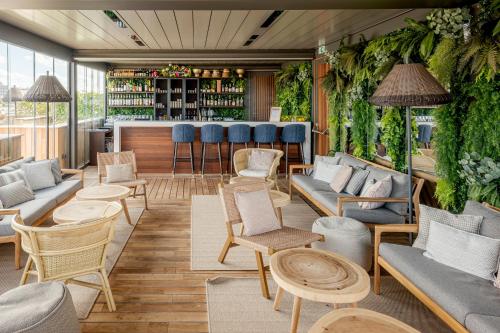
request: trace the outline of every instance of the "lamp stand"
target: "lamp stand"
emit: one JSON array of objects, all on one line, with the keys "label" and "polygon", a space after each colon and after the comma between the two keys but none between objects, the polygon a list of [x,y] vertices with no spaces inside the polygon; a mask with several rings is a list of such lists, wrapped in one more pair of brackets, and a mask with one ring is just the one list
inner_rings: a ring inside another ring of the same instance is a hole
[{"label": "lamp stand", "polygon": [[412,130],[411,121],[412,119],[410,106],[406,106],[406,130],[407,148],[408,152],[407,159],[408,184],[408,201],[409,223],[412,224],[413,222],[412,213],[413,213],[412,190]]}]

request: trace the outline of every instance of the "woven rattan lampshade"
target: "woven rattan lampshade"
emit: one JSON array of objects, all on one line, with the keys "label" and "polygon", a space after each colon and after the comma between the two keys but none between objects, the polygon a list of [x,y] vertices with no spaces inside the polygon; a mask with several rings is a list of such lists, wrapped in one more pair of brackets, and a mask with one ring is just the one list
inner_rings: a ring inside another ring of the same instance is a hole
[{"label": "woven rattan lampshade", "polygon": [[71,96],[61,84],[55,76],[51,76],[47,71],[47,75],[41,75],[36,81],[33,86],[29,89],[25,95],[24,100],[34,102],[67,102],[71,101]]},{"label": "woven rattan lampshade", "polygon": [[425,106],[443,104],[450,102],[451,96],[431,74],[426,69],[422,64],[400,64],[394,66],[388,75],[380,84],[371,98],[370,102],[376,105],[385,106]]}]

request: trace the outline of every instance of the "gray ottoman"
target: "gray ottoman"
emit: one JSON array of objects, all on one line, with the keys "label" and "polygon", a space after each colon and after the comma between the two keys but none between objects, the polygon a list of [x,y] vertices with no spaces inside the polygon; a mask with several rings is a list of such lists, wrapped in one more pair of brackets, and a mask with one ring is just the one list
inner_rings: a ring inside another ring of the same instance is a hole
[{"label": "gray ottoman", "polygon": [[329,251],[342,255],[346,257],[359,265],[369,271],[372,265],[372,251],[373,251],[370,231],[364,224],[354,219],[346,217],[338,217],[333,216],[329,217],[322,217],[316,220],[312,227],[312,232],[318,233],[325,236],[325,242],[315,242],[311,244],[313,248]]},{"label": "gray ottoman", "polygon": [[57,282],[48,282],[46,283],[40,283],[30,284],[18,287],[0,295],[0,333],[24,332],[37,333],[61,332],[70,333],[75,333],[80,332],[80,326],[72,300],[70,293],[64,284]]}]

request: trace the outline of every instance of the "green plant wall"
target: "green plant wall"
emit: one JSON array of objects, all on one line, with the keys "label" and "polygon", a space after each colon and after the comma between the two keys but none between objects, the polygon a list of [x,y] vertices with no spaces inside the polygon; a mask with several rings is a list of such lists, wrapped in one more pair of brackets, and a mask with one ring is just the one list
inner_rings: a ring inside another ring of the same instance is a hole
[{"label": "green plant wall", "polygon": [[311,115],[312,74],[312,66],[310,61],[297,64],[291,64],[287,66],[282,70],[276,73],[275,79],[276,95],[278,104],[282,109],[282,117],[286,119],[294,118],[302,120],[309,120]]},{"label": "green plant wall", "polygon": [[376,149],[375,142],[377,134],[376,117],[376,112],[374,106],[364,99],[357,99],[352,104],[352,113],[353,113],[351,130],[352,132],[352,140],[355,147],[353,153],[354,156],[368,160],[373,160],[376,153]]}]

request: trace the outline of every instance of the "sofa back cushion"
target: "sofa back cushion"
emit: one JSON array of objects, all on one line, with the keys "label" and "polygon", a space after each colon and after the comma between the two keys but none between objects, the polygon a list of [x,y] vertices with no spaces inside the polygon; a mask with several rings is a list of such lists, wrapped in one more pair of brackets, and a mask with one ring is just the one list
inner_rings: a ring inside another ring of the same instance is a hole
[{"label": "sofa back cushion", "polygon": [[[366,181],[372,180],[373,179],[377,181],[385,178],[390,175],[392,179],[392,191],[389,197],[394,198],[402,197],[407,199],[408,195],[408,179],[407,175],[394,171],[387,170],[373,166],[369,166],[365,169],[369,171],[369,175],[367,176]],[[405,203],[386,203],[385,207],[392,211],[400,215],[407,215],[408,205]]]},{"label": "sofa back cushion", "polygon": [[366,168],[369,164],[350,155],[345,153],[340,152],[336,152],[335,157],[339,157],[341,159],[339,163],[348,166],[354,167],[358,167],[363,169],[367,169]]},{"label": "sofa back cushion", "polygon": [[23,180],[19,180],[6,185],[0,187],[0,200],[4,208],[10,208],[19,204],[35,199],[34,195],[30,188],[28,188]]},{"label": "sofa back cushion", "polygon": [[50,160],[51,164],[51,168],[54,179],[56,184],[58,184],[63,181],[62,172],[59,160],[60,159],[56,158]]},{"label": "sofa back cushion", "polygon": [[0,167],[0,174],[20,169],[22,164],[26,163],[30,163],[34,161],[35,160],[34,156],[29,156],[31,157],[28,157],[18,160],[12,162],[4,165]]},{"label": "sofa back cushion", "polygon": [[32,190],[37,190],[45,188],[52,187],[56,185],[54,177],[52,171],[52,162],[49,160],[43,160],[30,163],[26,163],[21,166],[21,170],[25,173],[28,183]]},{"label": "sofa back cushion", "polygon": [[339,157],[327,156],[315,155],[313,170],[312,176],[313,175],[315,174],[318,167],[318,163],[321,162],[323,162],[330,165],[338,165],[341,158]]},{"label": "sofa back cushion", "polygon": [[479,216],[483,216],[483,221],[480,228],[479,234],[485,236],[493,238],[500,239],[500,213],[493,210],[484,206],[480,203],[476,201],[469,200],[467,201],[464,209],[463,214]]},{"label": "sofa back cushion", "polygon": [[12,171],[0,174],[0,187],[3,186],[7,185],[14,182],[22,180],[29,189],[31,190],[28,180],[24,171],[22,170],[15,170],[13,171]]}]

